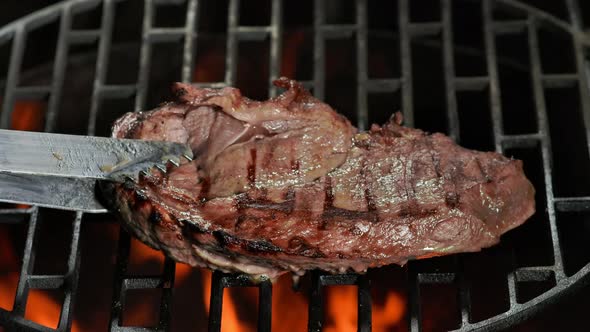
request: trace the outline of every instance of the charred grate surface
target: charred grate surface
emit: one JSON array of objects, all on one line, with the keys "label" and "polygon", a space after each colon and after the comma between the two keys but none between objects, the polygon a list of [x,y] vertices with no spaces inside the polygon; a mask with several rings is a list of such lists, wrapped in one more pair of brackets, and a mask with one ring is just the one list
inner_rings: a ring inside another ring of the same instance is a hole
[{"label": "charred grate surface", "polygon": [[[564,213],[590,213],[590,198],[587,194],[557,195],[554,151],[556,139],[549,122],[549,94],[564,88],[573,89],[577,94],[576,105],[580,112],[585,141],[590,143],[590,99],[587,73],[590,67],[585,57],[588,45],[577,0],[564,0],[568,20],[558,19],[548,13],[515,0],[482,0],[477,7],[481,20],[484,70],[465,75],[456,56],[461,52],[456,42],[456,5],[473,1],[439,0],[435,19],[415,20],[410,0],[399,0],[395,3],[397,27],[388,35],[399,51],[395,58],[387,60],[399,62],[399,75],[384,77],[370,75],[370,0],[355,0],[353,22],[331,23],[328,2],[317,0],[312,3],[313,15],[310,27],[313,35],[312,75],[302,81],[320,99],[329,99],[327,86],[328,44],[333,41],[353,40],[355,51],[355,113],[351,114],[361,129],[367,128],[376,112],[369,107],[372,96],[378,94],[397,94],[408,126],[418,123],[421,97],[414,71],[416,42],[433,43],[439,49],[442,71],[445,128],[450,137],[461,140],[468,129],[462,125],[461,96],[466,93],[484,93],[491,120],[492,148],[500,152],[531,151],[538,154],[540,174],[536,187],[544,185],[538,210],[546,210],[546,223],[551,264],[517,264],[517,253],[510,247],[505,258],[510,265],[504,280],[508,304],[505,311],[484,319],[473,319],[471,285],[465,272],[469,264],[464,254],[451,258],[452,272],[441,272],[421,262],[413,262],[406,268],[408,297],[408,326],[410,331],[422,331],[425,316],[420,298],[425,286],[452,286],[456,289],[459,317],[455,329],[463,331],[499,329],[518,322],[589,279],[590,263],[568,272],[560,223]],[[201,70],[195,63],[204,3],[196,0],[144,0],[137,78],[135,83],[112,84],[108,80],[109,58],[113,45],[116,4],[123,0],[73,0],[49,7],[0,30],[0,46],[9,45],[9,61],[4,83],[0,128],[10,128],[15,102],[22,99],[46,100],[44,131],[55,131],[64,84],[69,49],[82,45],[97,44],[96,67],[85,134],[96,135],[102,103],[109,99],[133,98],[134,110],[146,109],[150,95],[150,76],[154,51],[160,44],[182,41],[179,80],[192,83],[195,71]],[[80,230],[82,214],[78,213],[72,221],[72,234],[66,273],[62,275],[39,275],[33,273],[40,219],[38,207],[24,209],[0,209],[0,224],[21,223],[27,226],[23,257],[13,310],[0,309],[0,327],[30,331],[65,331],[71,329],[73,301],[77,290],[80,259]],[[169,327],[174,284],[175,264],[167,259],[159,275],[135,275],[128,273],[130,240],[126,233],[120,234],[110,327],[111,331],[166,331]],[[240,6],[247,6],[245,1],[229,0],[225,36],[224,77],[218,81],[195,83],[201,86],[220,87],[237,84],[240,42],[268,40],[268,84],[281,75],[285,1],[271,0],[269,24],[254,26],[240,24]],[[510,131],[505,129],[507,113],[500,65],[504,62],[498,51],[499,37],[522,36],[525,42],[528,79],[534,117],[534,130]],[[371,331],[371,302],[369,277],[356,275],[327,275],[313,272],[311,278],[308,330],[322,331],[324,299],[322,295],[323,287],[333,285],[353,285],[358,287],[358,331]],[[57,21],[59,25],[50,84],[21,86],[21,72],[27,40],[31,31]],[[227,287],[257,287],[259,292],[258,331],[270,331],[272,288],[269,282],[253,283],[239,275],[227,275],[215,272],[212,277],[209,322],[209,331],[220,331],[223,293]],[[122,326],[123,309],[128,289],[162,289],[158,323],[152,327]],[[60,289],[65,294],[57,329],[48,328],[23,318],[30,289]],[[572,40],[568,45],[573,55],[573,70],[544,70],[540,35],[546,30]],[[159,27],[155,23],[159,7],[180,3],[186,4],[186,15],[180,27]],[[73,15],[101,7],[99,28],[74,29]],[[553,286],[532,299],[523,300],[519,285],[527,282],[548,282]],[[272,86],[267,95],[274,96],[278,91]]]}]

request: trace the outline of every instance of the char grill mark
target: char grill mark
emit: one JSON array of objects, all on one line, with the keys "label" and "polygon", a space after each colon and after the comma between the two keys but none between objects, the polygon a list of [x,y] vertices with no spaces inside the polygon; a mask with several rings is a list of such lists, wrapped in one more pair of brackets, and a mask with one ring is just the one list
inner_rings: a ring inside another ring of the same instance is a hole
[{"label": "char grill mark", "polygon": [[427,135],[421,130],[402,127],[399,115],[383,126],[372,126],[370,131],[356,134],[356,129],[326,105],[313,98],[295,82],[281,79],[277,84],[288,89],[282,96],[263,102],[248,100],[234,88],[202,89],[180,84],[175,87],[180,99],[149,112],[127,114],[114,125],[113,136],[141,139],[158,139],[189,143],[197,157],[167,172],[140,176],[138,182],[124,184],[100,183],[106,198],[114,211],[119,211],[127,229],[141,240],[178,261],[228,272],[238,272],[275,278],[287,271],[321,269],[333,272],[350,270],[361,272],[368,268],[395,263],[402,264],[413,258],[479,250],[497,243],[500,235],[524,222],[534,211],[534,189],[523,173],[521,163],[494,153],[477,152],[461,148],[442,134]]},{"label": "char grill mark", "polygon": [[200,184],[201,186],[200,191],[198,197],[199,201],[204,202],[207,198],[211,184],[211,181],[209,177],[203,177],[205,178],[201,178],[201,182]]},{"label": "char grill mark", "polygon": [[251,161],[248,167],[247,173],[249,185],[250,187],[254,187],[256,183],[256,162],[257,152],[256,148],[252,148],[251,150],[250,148],[250,153]]},{"label": "char grill mark", "polygon": [[324,184],[324,204],[320,224],[318,228],[321,230],[326,230],[328,222],[333,216],[330,215],[330,212],[334,210],[333,205],[334,197],[332,185],[332,180],[330,176],[326,176]]},{"label": "char grill mark", "polygon": [[350,221],[352,222],[356,220],[367,220],[373,222],[377,222],[376,215],[375,211],[362,211],[342,209],[343,208],[330,207],[323,212],[322,218],[327,221],[337,218]]},{"label": "char grill mark", "polygon": [[363,189],[364,198],[366,203],[367,211],[366,215],[371,222],[375,223],[379,222],[379,216],[377,207],[370,189],[370,185],[367,181],[368,163],[367,165],[368,160],[365,158],[362,162],[362,166],[360,172],[361,176],[364,180],[362,183],[364,188]]},{"label": "char grill mark", "polygon": [[325,191],[324,210],[326,210],[330,209],[333,205],[334,197],[332,185],[332,180],[330,176],[326,176],[325,179],[325,186],[324,184]]},{"label": "char grill mark", "polygon": [[280,203],[276,203],[262,199],[250,199],[246,199],[241,201],[240,205],[242,210],[247,209],[266,210],[270,210],[282,212],[288,214],[292,212],[293,208],[293,201],[287,201]]},{"label": "char grill mark", "polygon": [[416,219],[425,218],[436,214],[438,210],[437,208],[427,208],[421,207],[419,203],[414,199],[410,199],[404,203],[398,213],[398,216],[402,218],[412,218]]},{"label": "char grill mark", "polygon": [[460,198],[458,194],[454,192],[447,192],[445,195],[445,202],[447,206],[451,209],[452,209],[456,208],[459,204],[460,200]]},{"label": "char grill mark", "polygon": [[272,253],[281,252],[282,250],[278,247],[266,241],[261,240],[259,241],[246,241],[235,236],[231,235],[226,232],[222,231],[215,231],[211,233],[217,240],[218,244],[223,248],[232,249],[232,247],[238,246],[250,252],[255,253]]},{"label": "char grill mark", "polygon": [[325,256],[320,249],[309,244],[304,238],[296,236],[290,239],[288,243],[289,254],[300,255],[305,257],[316,258],[324,258]]}]

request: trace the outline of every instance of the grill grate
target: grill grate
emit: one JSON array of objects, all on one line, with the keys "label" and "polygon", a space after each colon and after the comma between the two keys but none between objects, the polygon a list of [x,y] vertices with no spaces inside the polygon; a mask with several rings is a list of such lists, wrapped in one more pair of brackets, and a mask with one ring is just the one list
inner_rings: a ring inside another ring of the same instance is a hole
[{"label": "grill grate", "polygon": [[[410,331],[422,331],[423,315],[420,297],[423,285],[453,285],[457,287],[460,318],[458,331],[498,329],[517,322],[555,300],[558,295],[581,285],[590,276],[590,265],[586,265],[573,274],[566,274],[557,212],[590,211],[590,196],[556,196],[553,187],[553,157],[546,103],[547,90],[565,87],[577,87],[585,128],[586,141],[590,143],[590,99],[588,77],[590,67],[584,56],[589,39],[583,32],[581,13],[575,0],[565,0],[570,24],[538,9],[514,0],[482,0],[481,7],[486,74],[471,76],[457,75],[453,23],[453,3],[460,0],[440,0],[440,20],[416,22],[411,19],[410,0],[399,0],[397,9],[400,77],[374,78],[369,76],[368,0],[355,0],[354,23],[340,24],[327,23],[327,2],[316,0],[313,5],[313,77],[303,82],[320,99],[326,98],[326,41],[354,38],[356,49],[356,119],[359,128],[366,129],[369,124],[369,98],[371,94],[399,92],[406,124],[412,127],[416,123],[412,44],[418,38],[438,36],[441,44],[448,134],[456,140],[461,138],[460,114],[457,95],[464,92],[488,90],[494,148],[502,153],[514,148],[539,149],[540,153],[553,264],[547,265],[517,267],[511,254],[511,268],[506,279],[509,307],[507,311],[485,320],[474,321],[471,316],[472,309],[469,283],[463,271],[467,263],[461,255],[452,257],[454,272],[424,271],[411,262],[406,270],[408,285],[408,326]],[[0,44],[12,43],[0,118],[0,128],[10,128],[11,112],[16,100],[25,98],[39,100],[48,99],[44,131],[54,131],[63,91],[69,48],[99,42],[87,129],[89,135],[95,135],[101,104],[104,100],[134,97],[134,110],[146,109],[154,44],[182,41],[181,81],[191,82],[195,66],[202,3],[196,0],[145,0],[137,82],[133,84],[108,84],[106,79],[113,42],[115,10],[119,0],[74,0],[43,9],[0,30]],[[0,210],[0,223],[14,222],[27,224],[27,234],[22,265],[13,310],[0,309],[0,324],[8,328],[35,331],[55,331],[23,318],[30,289],[62,289],[65,295],[57,332],[71,329],[73,303],[77,290],[80,259],[80,229],[82,214],[77,212],[73,221],[72,238],[66,273],[62,275],[39,275],[33,273],[39,225],[39,208]],[[526,36],[537,130],[531,133],[507,134],[504,130],[503,109],[496,40],[498,36],[522,34]],[[236,85],[239,42],[269,40],[269,95],[274,96],[279,92],[270,83],[280,76],[283,27],[283,0],[271,0],[270,25],[260,26],[240,25],[240,0],[229,0],[226,38],[225,73],[223,82],[196,83],[202,86],[218,87]],[[159,288],[163,290],[158,325],[141,331],[163,331],[169,328],[175,264],[167,259],[161,274],[146,276],[128,275],[130,240],[128,234],[120,234],[110,327],[111,331],[137,331],[138,327],[121,326],[127,290]],[[60,25],[50,85],[24,86],[19,85],[24,53],[30,31],[58,19]],[[328,275],[313,272],[311,286],[308,327],[311,332],[322,330],[324,300],[322,287],[333,285],[355,285],[358,289],[358,331],[371,331],[370,277],[355,275]],[[257,287],[259,292],[258,331],[271,330],[272,285],[267,281],[255,285],[240,275],[229,275],[216,272],[212,277],[209,323],[209,331],[220,331],[223,293],[227,287]],[[543,72],[539,42],[539,30],[546,27],[571,36],[575,60],[575,72],[547,73]],[[182,27],[155,27],[154,20],[159,6],[183,2],[187,4],[185,23]],[[101,24],[98,29],[81,30],[72,28],[72,16],[102,5]],[[519,301],[519,282],[552,281],[556,286],[528,302]],[[499,20],[493,15],[497,8],[520,15],[518,19]]]}]

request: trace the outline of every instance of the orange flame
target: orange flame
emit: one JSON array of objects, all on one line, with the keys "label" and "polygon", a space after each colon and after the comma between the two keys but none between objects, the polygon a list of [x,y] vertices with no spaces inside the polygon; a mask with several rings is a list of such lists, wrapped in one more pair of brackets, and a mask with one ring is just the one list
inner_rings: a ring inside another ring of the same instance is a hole
[{"label": "orange flame", "polygon": [[307,306],[308,302],[307,297],[303,292],[295,292],[292,288],[292,281],[290,275],[284,275],[273,285],[272,308],[272,331],[279,331],[284,330],[287,328],[292,331],[305,331],[307,328],[307,319],[308,313]]},{"label": "orange flame", "polygon": [[[47,293],[39,290],[32,290],[29,292],[25,314],[25,318],[44,326],[52,328],[57,328],[59,321],[61,308],[60,304],[56,303],[56,300]],[[80,331],[77,322],[73,320],[72,325],[72,331]]]},{"label": "orange flame", "polygon": [[334,332],[357,331],[357,296],[356,287],[352,286],[332,286],[326,288],[326,301],[327,307],[325,311],[327,315],[323,321],[327,324],[323,331],[330,332]]},{"label": "orange flame", "polygon": [[16,291],[18,280],[18,258],[14,250],[8,235],[3,229],[0,229],[0,303],[0,307],[7,310],[12,310],[13,306],[13,301]]},{"label": "orange flame", "polygon": [[389,291],[384,305],[380,307],[373,306],[372,318],[373,326],[373,331],[384,331],[402,322],[404,318],[406,308],[404,298],[398,293],[394,291]]},{"label": "orange flame", "polygon": [[[358,320],[357,313],[357,288],[353,286],[331,286],[326,289],[326,308],[327,317],[324,319],[326,326],[323,331],[330,332],[334,332],[357,331],[357,324]],[[394,291],[389,291],[386,298],[384,305],[379,305],[373,304],[372,309],[372,330],[377,332],[380,331],[387,331],[402,321],[405,311],[405,302],[401,295]]]},{"label": "orange flame", "polygon": [[[14,300],[19,278],[18,275],[18,257],[12,246],[11,241],[7,233],[0,229],[0,268],[0,307],[6,310],[13,310]],[[52,328],[56,328],[59,322],[61,308],[61,304],[45,292],[37,290],[30,290],[27,300],[27,304],[25,312],[25,318],[45,326]],[[80,331],[77,323],[75,320],[72,324],[72,331],[76,332]]]},{"label": "orange flame", "polygon": [[[129,260],[131,265],[140,266],[148,263],[149,262],[157,262],[159,266],[163,266],[165,257],[161,251],[155,250],[136,239],[132,237],[131,244],[130,256]],[[190,273],[192,268],[190,266],[183,264],[176,264],[175,281],[178,282],[183,282]]]},{"label": "orange flame", "polygon": [[[223,298],[221,330],[223,332],[241,332],[254,331],[254,329],[250,326],[241,322],[238,316],[236,304],[234,302],[231,288],[224,289]],[[203,298],[206,311],[208,315],[210,311],[210,302],[211,290],[212,274],[210,271],[202,269],[203,288]]]},{"label": "orange flame", "polygon": [[10,273],[6,274],[0,275],[0,308],[7,310],[13,310],[13,300],[16,292],[18,281],[18,273]]}]

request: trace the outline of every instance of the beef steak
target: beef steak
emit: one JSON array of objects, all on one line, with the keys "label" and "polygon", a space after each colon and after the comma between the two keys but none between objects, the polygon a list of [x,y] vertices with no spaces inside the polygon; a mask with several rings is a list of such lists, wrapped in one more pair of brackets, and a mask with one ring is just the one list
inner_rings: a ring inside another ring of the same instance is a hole
[{"label": "beef steak", "polygon": [[180,83],[173,85],[178,100],[163,105],[152,111],[126,114],[114,124],[113,137],[171,141],[189,144],[195,155],[193,162],[186,160],[164,173],[156,171],[140,176],[136,182],[124,184],[101,183],[103,190],[113,210],[118,212],[130,232],[152,247],[161,250],[177,261],[227,272],[239,272],[273,279],[288,270],[300,275],[311,268],[335,272],[364,271],[368,268],[445,254],[477,251],[498,242],[500,235],[521,224],[534,213],[534,189],[523,173],[521,161],[509,159],[497,153],[466,150],[442,134],[427,134],[420,130],[401,126],[401,114],[396,114],[383,126],[373,125],[368,132],[359,132],[343,117],[305,91],[299,83],[282,77],[274,83],[287,90],[280,96],[263,102],[247,99],[235,88],[203,89]]}]

